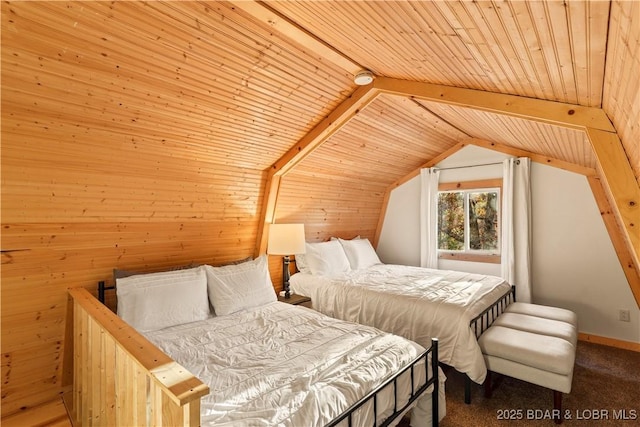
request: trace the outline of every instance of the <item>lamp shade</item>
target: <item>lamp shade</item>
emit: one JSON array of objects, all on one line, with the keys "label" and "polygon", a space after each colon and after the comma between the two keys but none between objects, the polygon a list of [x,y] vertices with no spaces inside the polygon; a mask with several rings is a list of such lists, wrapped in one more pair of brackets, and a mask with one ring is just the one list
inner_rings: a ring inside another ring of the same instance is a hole
[{"label": "lamp shade", "polygon": [[305,239],[304,224],[270,224],[269,231],[267,253],[271,255],[290,255],[300,253],[305,253]]}]

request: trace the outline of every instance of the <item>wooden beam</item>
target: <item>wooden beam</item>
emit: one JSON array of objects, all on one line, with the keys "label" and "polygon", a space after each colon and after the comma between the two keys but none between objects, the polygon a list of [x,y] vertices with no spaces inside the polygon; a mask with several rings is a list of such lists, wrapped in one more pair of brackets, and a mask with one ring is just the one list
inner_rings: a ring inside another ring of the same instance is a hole
[{"label": "wooden beam", "polygon": [[238,0],[236,1],[231,1],[235,8],[245,12],[257,20],[268,25],[285,37],[304,47],[311,54],[316,58],[328,61],[341,68],[351,75],[355,75],[359,71],[363,70],[363,67],[290,20],[271,8],[264,2],[245,0]]},{"label": "wooden beam", "polygon": [[284,175],[303,159],[317,148],[375,99],[379,92],[371,87],[372,85],[358,87],[351,96],[342,103],[300,140],[271,167],[270,174],[279,175]]},{"label": "wooden beam", "polygon": [[503,144],[475,138],[473,138],[465,141],[465,143],[501,152],[510,155],[518,157],[529,157],[533,161],[537,163],[555,167],[567,171],[587,176],[591,176],[596,175],[596,170],[592,168],[586,167],[579,165],[554,158],[534,153],[526,150],[520,149]]},{"label": "wooden beam", "polygon": [[[269,171],[270,188],[266,194],[277,194],[280,181],[272,178],[285,174],[344,125],[357,113],[382,93],[404,96],[486,111],[585,131],[596,155],[598,172],[607,191],[607,196],[620,227],[623,240],[628,247],[635,273],[640,275],[640,263],[638,257],[640,250],[640,190],[621,143],[612,124],[602,109],[476,90],[419,82],[377,77],[371,85],[358,88],[350,98],[343,103],[276,162]],[[519,156],[526,155],[538,162],[589,176],[593,176],[593,170],[558,160],[495,143],[471,138],[469,143]],[[377,245],[391,191],[419,173],[419,168],[388,187],[374,239],[374,245]],[[265,219],[274,217],[277,197],[272,204],[266,204],[262,217],[261,234],[256,249],[256,253],[264,253],[266,246]],[[630,284],[638,302],[640,297]],[[453,148],[457,151],[465,145],[461,144]],[[609,230],[613,241],[617,237]],[[426,165],[434,165],[433,160]]]},{"label": "wooden beam", "polygon": [[412,179],[420,174],[420,170],[424,168],[429,168],[434,166],[438,163],[442,161],[460,150],[470,144],[465,141],[456,144],[452,147],[435,157],[426,162],[389,186],[387,191],[390,191],[396,188]]},{"label": "wooden beam", "polygon": [[257,255],[263,254],[267,251],[266,244],[268,237],[266,227],[275,221],[275,212],[281,177],[291,170],[301,161],[321,145],[343,126],[354,117],[375,99],[379,92],[370,85],[360,87],[308,133],[301,139],[277,161],[272,166],[268,171],[267,184],[265,191],[266,200],[263,207],[256,250]]},{"label": "wooden beam", "polygon": [[602,218],[611,240],[622,268],[638,306],[640,309],[640,271],[634,263],[634,257],[624,239],[618,222],[611,206],[605,189],[599,177],[595,176],[589,176],[588,181],[601,214]]},{"label": "wooden beam", "polygon": [[394,79],[383,77],[377,77],[373,83],[374,87],[382,92],[469,108],[517,117],[535,121],[583,130],[588,126],[593,128],[611,132],[616,132],[603,110],[596,108],[524,97],[428,83]]},{"label": "wooden beam", "polygon": [[258,227],[257,246],[255,252],[256,257],[265,253],[266,253],[268,237],[267,230],[268,225],[273,223],[275,219],[275,212],[279,190],[280,190],[281,176],[273,174],[269,174],[267,178],[264,193],[264,201],[262,211],[264,214],[261,218],[261,222]]},{"label": "wooden beam", "polygon": [[[623,237],[628,247],[637,271],[640,267],[639,257],[640,251],[640,189],[619,137],[615,132],[607,132],[592,128],[587,128],[587,134],[597,159],[597,169],[608,199],[620,228]],[[640,301],[640,295],[636,295],[636,300]]]}]

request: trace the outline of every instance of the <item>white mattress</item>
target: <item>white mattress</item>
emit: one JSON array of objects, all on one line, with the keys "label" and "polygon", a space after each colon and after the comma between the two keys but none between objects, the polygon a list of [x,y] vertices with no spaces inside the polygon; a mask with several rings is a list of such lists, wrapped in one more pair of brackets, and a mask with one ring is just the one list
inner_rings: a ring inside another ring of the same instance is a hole
[{"label": "white mattress", "polygon": [[501,278],[492,276],[408,266],[379,264],[362,270],[356,270],[337,277],[314,276],[308,273],[295,273],[289,282],[294,293],[311,297],[313,308],[332,317],[372,326],[403,336],[423,345],[429,345],[432,336],[439,338],[439,360],[468,375],[475,382],[482,383],[486,375],[486,366],[475,336],[469,325],[470,321],[510,289],[510,285]]},{"label": "white mattress", "polygon": [[[261,307],[207,320],[185,324],[144,334],[151,341],[210,387],[211,393],[203,399],[201,409],[202,425],[231,426],[322,426],[342,412],[373,388],[416,357],[424,349],[414,342],[365,326],[333,319],[306,308],[275,302]],[[420,425],[430,425],[430,392],[418,400],[422,418]],[[408,373],[399,382],[399,389],[406,402],[411,385]],[[378,412],[388,414],[387,409],[392,409],[390,390],[379,403]],[[360,414],[366,419],[356,419],[354,425],[372,425],[370,406]],[[418,370],[424,379],[424,363]]]}]

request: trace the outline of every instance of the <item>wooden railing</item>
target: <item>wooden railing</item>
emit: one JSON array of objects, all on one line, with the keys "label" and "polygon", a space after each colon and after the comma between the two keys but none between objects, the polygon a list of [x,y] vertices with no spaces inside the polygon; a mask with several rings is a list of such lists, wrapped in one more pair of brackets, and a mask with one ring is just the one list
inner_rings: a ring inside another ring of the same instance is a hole
[{"label": "wooden railing", "polygon": [[65,344],[65,385],[72,386],[72,395],[67,401],[74,426],[200,426],[200,398],[209,393],[209,388],[107,308],[84,288],[69,289],[70,303],[67,337],[74,342]]}]

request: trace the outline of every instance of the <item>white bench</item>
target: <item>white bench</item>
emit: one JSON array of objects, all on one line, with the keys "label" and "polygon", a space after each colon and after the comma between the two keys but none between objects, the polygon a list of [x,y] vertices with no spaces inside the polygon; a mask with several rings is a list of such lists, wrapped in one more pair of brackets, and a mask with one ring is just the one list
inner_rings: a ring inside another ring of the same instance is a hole
[{"label": "white bench", "polygon": [[556,423],[562,423],[562,393],[570,393],[571,389],[577,340],[577,315],[571,311],[559,308],[526,303],[513,302],[505,310],[481,336],[478,341],[483,353],[488,371],[485,387],[485,396],[491,397],[491,372],[495,372],[541,386],[553,390],[554,408],[552,415]]}]

